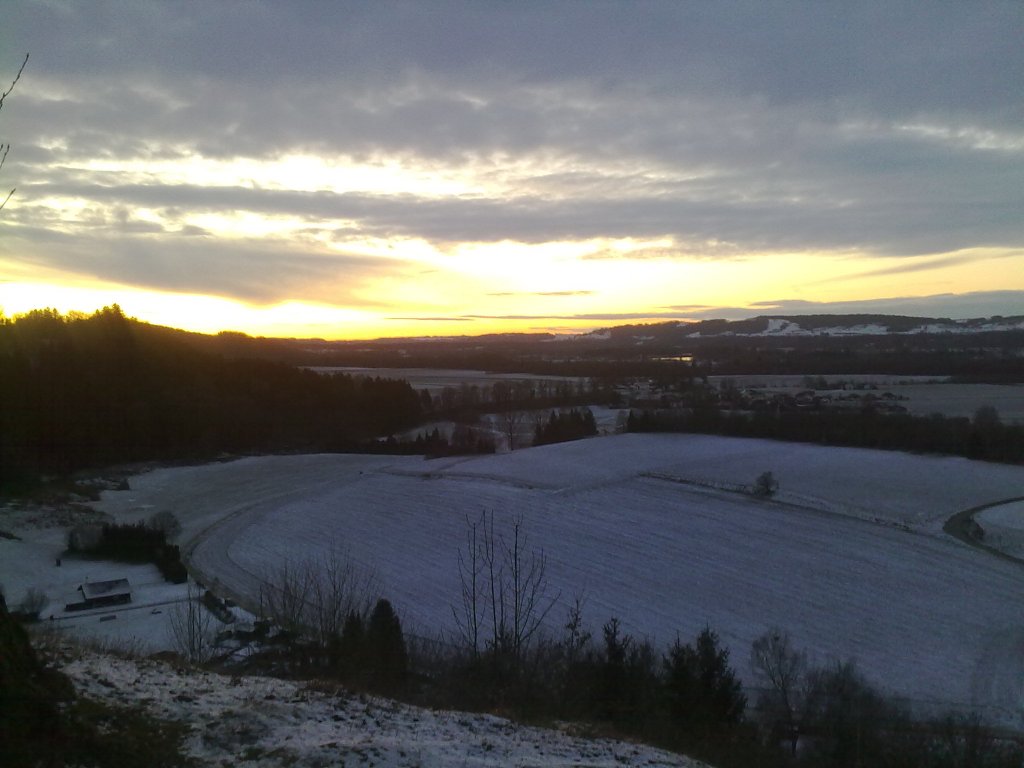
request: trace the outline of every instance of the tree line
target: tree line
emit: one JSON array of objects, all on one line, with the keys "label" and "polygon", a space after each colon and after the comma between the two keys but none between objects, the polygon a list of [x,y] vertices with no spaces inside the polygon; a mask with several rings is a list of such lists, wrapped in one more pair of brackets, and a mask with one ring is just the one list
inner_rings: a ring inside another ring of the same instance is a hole
[{"label": "tree line", "polygon": [[578,409],[574,408],[566,412],[558,412],[552,411],[547,421],[538,420],[535,429],[534,445],[537,446],[580,439],[596,435],[598,431],[595,419],[592,412],[589,408]]},{"label": "tree line", "polygon": [[880,413],[868,408],[855,412],[821,411],[772,411],[738,412],[706,406],[666,410],[631,410],[627,422],[627,430],[633,432],[687,432],[881,449],[963,456],[972,459],[1012,463],[1024,461],[1024,425],[1004,424],[991,406],[979,408],[973,417],[920,416],[898,413]]},{"label": "tree line", "polygon": [[268,577],[260,611],[290,632],[291,673],[334,677],[351,685],[394,695],[424,706],[499,712],[527,721],[570,721],[587,724],[592,732],[638,739],[703,759],[720,768],[738,766],[841,768],[870,765],[888,768],[1018,768],[1024,752],[1015,740],[1001,737],[977,719],[953,715],[929,721],[913,719],[907,710],[874,688],[852,660],[834,659],[815,665],[782,628],[770,627],[751,644],[749,659],[753,677],[745,688],[718,633],[708,625],[691,638],[678,637],[666,648],[657,648],[649,639],[632,635],[614,615],[593,634],[584,616],[584,598],[565,599],[549,585],[544,551],[532,543],[521,518],[499,527],[490,513],[468,520],[458,560],[461,589],[451,607],[455,632],[438,640],[406,637],[388,601],[379,599],[371,612],[375,581],[360,574],[344,556],[302,565],[287,564]]},{"label": "tree line", "polygon": [[[395,696],[425,706],[501,712],[526,721],[575,721],[594,733],[636,739],[686,753],[722,768],[757,765],[766,768],[853,768],[866,765],[895,768],[1018,768],[1024,752],[1016,741],[1002,737],[975,719],[951,716],[935,721],[917,721],[868,682],[852,660],[834,660],[815,666],[782,629],[769,628],[749,648],[756,689],[743,687],[720,635],[709,626],[660,650],[648,639],[631,635],[615,616],[607,620],[595,637],[584,618],[582,596],[567,603],[548,585],[545,554],[531,542],[520,519],[498,529],[491,514],[469,521],[459,560],[462,591],[452,606],[457,632],[435,642],[406,636],[392,604],[378,596],[377,580],[337,549],[318,559],[286,563],[266,573],[257,611],[272,622],[256,625],[262,651],[247,655],[246,663],[301,677],[334,679],[354,687]],[[217,658],[212,627],[192,594],[178,624],[188,658],[199,663]],[[0,730],[12,722],[14,708],[0,700]],[[6,612],[0,592],[0,646],[4,640]],[[555,609],[564,610],[560,632]]]},{"label": "tree line", "polygon": [[341,375],[328,376],[274,362],[228,357],[198,350],[174,331],[128,319],[115,304],[88,316],[41,309],[0,323],[0,486],[10,491],[41,478],[109,464],[150,460],[208,459],[222,454],[354,450],[366,439],[414,426],[421,416],[421,399],[406,381]]}]

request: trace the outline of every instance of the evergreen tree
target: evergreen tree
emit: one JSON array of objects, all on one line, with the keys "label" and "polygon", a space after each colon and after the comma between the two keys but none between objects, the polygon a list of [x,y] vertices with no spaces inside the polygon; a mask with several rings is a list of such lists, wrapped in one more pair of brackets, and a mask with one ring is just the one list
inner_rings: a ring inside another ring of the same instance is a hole
[{"label": "evergreen tree", "polygon": [[697,637],[696,646],[684,645],[677,639],[664,660],[665,675],[664,688],[668,713],[682,731],[705,737],[740,723],[747,702],[735,673],[728,663],[729,649],[720,647],[719,638],[708,626]]},{"label": "evergreen tree", "polygon": [[626,696],[626,663],[633,641],[630,635],[620,635],[620,621],[613,617],[602,627],[604,643],[604,663],[602,671],[600,695],[598,706],[598,715],[613,721],[621,716]]},{"label": "evergreen tree", "polygon": [[404,638],[399,619],[389,601],[382,598],[376,604],[370,617],[366,632],[366,646],[371,672],[376,682],[388,688],[397,687],[404,683],[408,673],[408,660]]},{"label": "evergreen tree", "polygon": [[351,611],[346,618],[338,644],[334,662],[336,667],[341,675],[352,680],[364,673],[366,641],[366,633],[362,616],[357,611]]}]

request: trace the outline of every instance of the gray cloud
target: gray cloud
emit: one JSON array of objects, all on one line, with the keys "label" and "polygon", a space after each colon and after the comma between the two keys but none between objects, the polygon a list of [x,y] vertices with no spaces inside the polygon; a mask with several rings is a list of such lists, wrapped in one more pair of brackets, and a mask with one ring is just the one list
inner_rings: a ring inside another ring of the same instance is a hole
[{"label": "gray cloud", "polygon": [[[423,238],[436,244],[512,240],[533,243],[580,238],[667,238],[674,244],[628,258],[731,258],[748,251],[859,251],[880,256],[924,256],[917,265],[882,266],[861,276],[894,275],[958,262],[954,250],[982,247],[1024,248],[1024,136],[1022,6],[1017,2],[946,3],[923,10],[913,3],[681,3],[657,0],[642,4],[433,2],[255,4],[238,0],[192,5],[126,1],[89,3],[25,2],[4,9],[0,51],[32,51],[31,64],[3,113],[3,138],[15,144],[3,177],[17,180],[19,204],[6,209],[2,227],[14,226],[28,256],[48,266],[180,290],[213,291],[262,302],[342,275],[357,281],[390,268],[366,257],[303,255],[297,245],[223,242],[190,228],[192,244],[145,221],[104,219],[102,209],[150,207],[169,212],[238,211],[299,216],[316,228],[324,221],[354,222],[346,234]],[[487,172],[508,194],[437,198],[150,183],[82,170],[84,161],[105,159],[272,158],[291,152],[325,153],[369,161],[386,156],[413,164]],[[71,238],[42,239],[47,222],[32,204],[51,194],[77,198],[94,211]],[[18,53],[0,56],[0,73],[20,63]]]},{"label": "gray cloud", "polygon": [[693,319],[741,319],[763,314],[774,315],[843,314],[887,314],[928,317],[946,317],[954,319],[966,319],[999,315],[1006,316],[1021,315],[1024,304],[1024,291],[1008,290],[972,292],[961,294],[940,294],[918,297],[900,297],[855,301],[820,302],[790,299],[760,301],[747,308],[715,308],[689,313]]},{"label": "gray cloud", "polygon": [[388,320],[405,321],[428,322],[474,322],[477,318],[470,317],[448,316],[397,316],[387,318]]},{"label": "gray cloud", "polygon": [[486,296],[497,297],[527,296],[544,297],[561,297],[584,296],[594,295],[595,291],[585,290],[566,290],[564,291],[549,291],[527,292],[489,292]]},{"label": "gray cloud", "polygon": [[240,87],[272,87],[280,82],[296,93],[331,79],[370,90],[413,71],[457,82],[502,79],[525,86],[591,80],[608,89],[639,84],[665,96],[683,91],[734,93],[784,105],[817,102],[847,103],[887,115],[958,109],[1009,117],[1019,109],[1021,8],[1014,1],[940,5],[925,12],[911,2],[850,4],[727,2],[710,5],[655,1],[638,8],[629,3],[594,6],[540,2],[330,3],[255,4],[229,0],[183,11],[177,3],[122,2],[22,3],[5,10],[5,50],[29,49],[39,53],[41,73],[72,72],[102,80],[128,70],[187,83],[216,78]]},{"label": "gray cloud", "polygon": [[[1024,235],[1014,200],[987,205],[954,199],[936,199],[927,205],[884,197],[845,207],[811,199],[798,204],[766,201],[689,200],[665,197],[629,199],[575,199],[556,201],[524,197],[508,199],[427,198],[410,195],[382,195],[163,184],[102,186],[70,182],[22,184],[18,189],[26,202],[50,195],[80,197],[97,202],[146,207],[170,207],[203,211],[227,210],[358,221],[360,232],[377,236],[419,237],[436,242],[520,240],[529,244],[576,238],[676,238],[676,249],[660,249],[652,256],[708,256],[707,241],[731,243],[724,255],[732,256],[738,250],[818,250],[858,248],[881,254],[904,255],[932,254],[979,246],[1024,247]],[[597,253],[592,258],[607,258],[609,254]]]},{"label": "gray cloud", "polygon": [[189,293],[209,293],[259,304],[270,304],[300,295],[310,300],[358,306],[381,306],[359,297],[359,290],[368,278],[402,270],[402,262],[383,262],[368,257],[348,254],[312,254],[286,242],[243,240],[218,243],[213,258],[205,238],[182,234],[178,236],[157,238],[144,235],[100,236],[85,239],[51,230],[34,231],[26,229],[5,237],[0,249],[0,264],[13,256],[22,262],[44,269],[59,268],[80,276],[104,279],[116,283]]},{"label": "gray cloud", "polygon": [[477,314],[424,318],[398,318],[409,320],[432,320],[455,321],[474,320],[581,321],[623,323],[679,320],[688,321],[715,319],[740,320],[762,315],[861,314],[886,314],[927,317],[945,317],[955,319],[1021,315],[1024,304],[1024,291],[989,291],[960,294],[942,294],[920,297],[897,297],[882,299],[855,301],[821,302],[791,299],[756,302],[749,307],[715,307],[682,305],[662,308],[648,313],[638,312],[560,314]]},{"label": "gray cloud", "polygon": [[942,257],[917,260],[911,263],[879,268],[821,281],[816,284],[822,284],[846,281],[855,278],[861,278],[887,276],[933,270],[945,267],[982,262],[996,258],[1018,258],[1022,255],[1019,251],[995,256],[988,253],[970,253],[954,254]]}]

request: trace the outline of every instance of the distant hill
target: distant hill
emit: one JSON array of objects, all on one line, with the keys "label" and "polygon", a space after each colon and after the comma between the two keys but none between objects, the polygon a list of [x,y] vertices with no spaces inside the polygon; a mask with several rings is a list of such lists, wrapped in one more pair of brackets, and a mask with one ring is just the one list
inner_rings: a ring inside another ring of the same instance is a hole
[{"label": "distant hill", "polygon": [[581,340],[607,341],[629,338],[642,339],[688,339],[714,337],[803,337],[822,336],[828,337],[942,334],[964,334],[1024,330],[1024,316],[981,318],[965,320],[870,314],[824,315],[764,315],[742,320],[715,319],[695,322],[673,321],[655,324],[627,325],[602,329],[577,337]]}]

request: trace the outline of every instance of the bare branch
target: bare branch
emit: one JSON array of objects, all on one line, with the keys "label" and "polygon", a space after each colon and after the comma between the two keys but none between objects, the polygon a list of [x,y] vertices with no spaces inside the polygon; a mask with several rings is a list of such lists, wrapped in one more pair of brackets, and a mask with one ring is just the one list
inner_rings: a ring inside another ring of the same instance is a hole
[{"label": "bare branch", "polygon": [[521,517],[513,522],[509,540],[495,531],[494,513],[484,513],[479,521],[467,522],[467,550],[458,554],[462,603],[452,608],[461,639],[475,657],[481,649],[481,629],[489,614],[490,634],[482,644],[497,663],[501,657],[518,664],[561,595],[550,596],[546,573],[546,559],[543,551],[530,551]]},{"label": "bare branch", "polygon": [[13,90],[20,78],[27,64],[30,55],[26,53],[23,61],[18,71],[9,88],[2,93],[0,93],[0,109],[2,109],[4,100]]},{"label": "bare branch", "polygon": [[470,650],[474,659],[479,655],[480,626],[485,617],[485,607],[482,594],[483,557],[481,535],[481,527],[486,525],[482,514],[479,521],[470,521],[467,516],[466,553],[458,552],[458,564],[460,576],[462,604],[460,609],[452,608],[454,618],[462,641]]},{"label": "bare branch", "polygon": [[214,636],[214,628],[211,614],[203,608],[198,591],[190,581],[187,587],[187,597],[185,601],[174,606],[169,616],[172,635],[177,651],[189,661],[195,663],[203,663],[209,659],[213,652]]},{"label": "bare branch", "polygon": [[327,648],[341,636],[345,621],[351,613],[367,616],[377,589],[376,576],[371,572],[357,568],[345,551],[332,547],[325,557],[297,562],[286,561],[265,576],[261,594],[261,606],[268,616],[296,637],[309,637],[321,648]]},{"label": "bare branch", "polygon": [[[0,93],[0,109],[2,109],[5,98],[11,93],[19,80],[28,62],[29,54],[27,53],[17,73],[8,89]],[[0,144],[0,151],[2,151],[2,155],[0,155],[0,168],[2,168],[10,148],[10,143],[6,144]],[[0,204],[0,211],[4,208],[17,189],[13,187]]]}]

